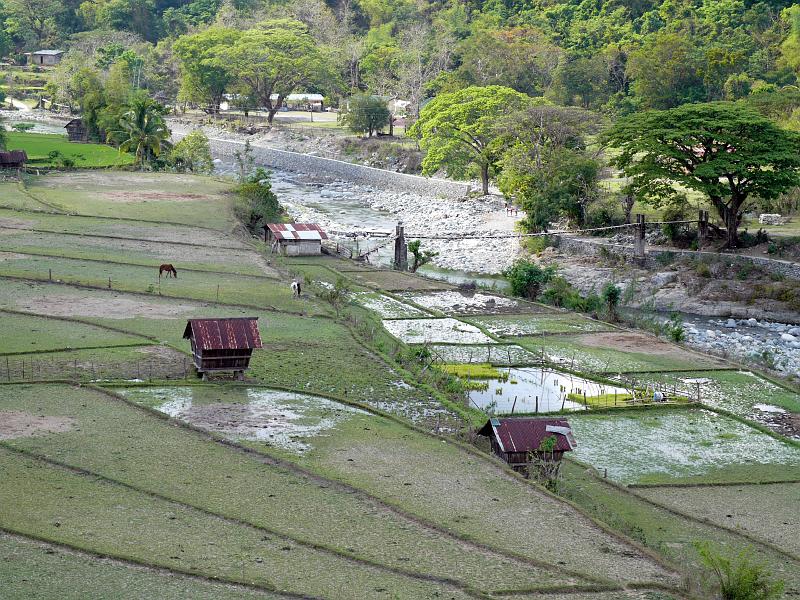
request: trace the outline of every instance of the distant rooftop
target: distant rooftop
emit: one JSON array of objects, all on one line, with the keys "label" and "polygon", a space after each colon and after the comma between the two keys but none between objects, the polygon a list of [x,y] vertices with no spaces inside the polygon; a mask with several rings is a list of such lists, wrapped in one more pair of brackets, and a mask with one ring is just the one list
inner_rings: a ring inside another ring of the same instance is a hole
[{"label": "distant rooftop", "polygon": [[62,50],[52,50],[44,49],[34,52],[33,52],[29,54],[36,55],[57,55],[62,54],[65,52]]}]

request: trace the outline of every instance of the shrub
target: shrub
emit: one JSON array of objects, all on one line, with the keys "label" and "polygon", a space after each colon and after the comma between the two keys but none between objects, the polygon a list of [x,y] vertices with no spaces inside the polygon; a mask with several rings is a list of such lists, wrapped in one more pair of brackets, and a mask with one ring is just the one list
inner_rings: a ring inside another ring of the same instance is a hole
[{"label": "shrub", "polygon": [[683,327],[683,321],[680,313],[675,312],[671,314],[670,319],[665,326],[666,333],[673,342],[682,342],[685,338],[685,331]]},{"label": "shrub", "polygon": [[751,550],[744,550],[734,557],[726,556],[706,542],[694,544],[703,564],[713,575],[716,585],[723,600],[768,600],[780,598],[783,594],[784,584],[782,580],[772,580],[772,574],[764,565],[753,562]]},{"label": "shrub", "polygon": [[414,240],[408,244],[408,251],[413,255],[413,262],[409,269],[412,272],[416,272],[418,268],[430,262],[434,258],[438,256],[438,252],[432,251],[425,251],[421,250],[421,240]]},{"label": "shrub", "polygon": [[513,295],[533,300],[538,297],[543,286],[550,282],[555,275],[556,271],[554,266],[541,267],[537,264],[524,259],[519,259],[509,268],[503,271],[503,276],[507,278],[511,286],[511,290]]},{"label": "shrub", "polygon": [[[670,241],[674,245],[681,247],[688,245],[693,236],[687,230],[685,225],[677,223],[669,223],[662,226],[662,232]],[[680,194],[675,201],[666,207],[662,215],[662,219],[666,222],[686,220],[686,205],[687,201],[685,195]]]},{"label": "shrub", "polygon": [[532,237],[524,238],[522,242],[523,248],[530,253],[536,255],[541,254],[546,247],[552,246],[552,241],[549,236],[536,236]]},{"label": "shrub", "polygon": [[617,308],[619,304],[621,293],[620,289],[616,284],[609,282],[603,287],[602,298],[605,304],[609,318],[616,321],[617,315]]},{"label": "shrub", "polygon": [[739,265],[736,272],[736,279],[743,281],[747,279],[753,271],[753,267],[752,263],[748,262],[744,262]]},{"label": "shrub", "polygon": [[208,138],[200,129],[196,129],[191,132],[174,146],[170,154],[170,159],[178,172],[186,172],[209,173],[213,172],[214,166],[211,154],[210,145]]},{"label": "shrub", "polygon": [[746,230],[739,233],[739,237],[738,244],[740,248],[748,248],[769,242],[769,237],[766,231],[760,228],[759,228],[756,234],[751,234]]},{"label": "shrub", "polygon": [[704,278],[710,278],[712,274],[711,275],[711,270],[708,264],[704,262],[698,262],[695,267],[697,275]]},{"label": "shrub", "polygon": [[584,297],[562,277],[556,275],[550,282],[547,289],[542,293],[541,300],[546,303],[554,306],[561,307],[576,311],[597,314],[603,305],[603,300],[596,294],[590,294]]}]

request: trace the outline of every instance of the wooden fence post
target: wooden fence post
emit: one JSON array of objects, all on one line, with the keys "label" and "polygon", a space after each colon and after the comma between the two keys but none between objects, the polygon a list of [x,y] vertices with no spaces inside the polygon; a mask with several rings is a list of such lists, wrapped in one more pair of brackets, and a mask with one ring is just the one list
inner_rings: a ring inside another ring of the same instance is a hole
[{"label": "wooden fence post", "polygon": [[406,271],[408,266],[407,249],[407,245],[405,239],[403,222],[398,222],[396,229],[396,234],[394,256],[394,270]]},{"label": "wooden fence post", "polygon": [[637,225],[636,226],[634,238],[634,257],[640,259],[645,259],[645,236],[646,230],[645,215],[637,213],[636,218]]}]

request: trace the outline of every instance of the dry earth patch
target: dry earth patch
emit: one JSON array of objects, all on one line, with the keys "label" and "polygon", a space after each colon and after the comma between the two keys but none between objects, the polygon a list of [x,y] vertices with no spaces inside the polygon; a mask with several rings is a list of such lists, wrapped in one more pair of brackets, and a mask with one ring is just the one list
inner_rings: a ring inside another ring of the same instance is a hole
[{"label": "dry earth patch", "polygon": [[38,415],[20,411],[0,411],[0,440],[4,440],[35,436],[36,435],[69,431],[74,426],[75,420],[69,417]]}]

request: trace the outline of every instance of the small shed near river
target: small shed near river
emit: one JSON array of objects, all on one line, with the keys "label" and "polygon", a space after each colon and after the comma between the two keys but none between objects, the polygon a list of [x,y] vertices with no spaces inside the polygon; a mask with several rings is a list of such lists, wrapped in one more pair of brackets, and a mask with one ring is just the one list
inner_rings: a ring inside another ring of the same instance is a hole
[{"label": "small shed near river", "polygon": [[310,223],[277,224],[271,223],[264,226],[264,241],[269,244],[272,252],[279,252],[285,256],[303,256],[318,255],[322,253],[322,241],[328,239],[327,235],[318,224]]},{"label": "small shed near river", "polygon": [[240,317],[235,318],[201,319],[189,319],[186,326],[183,337],[190,340],[194,365],[198,375],[206,379],[209,372],[232,371],[239,379],[243,379],[244,370],[248,369],[253,350],[263,348],[258,325],[258,317]]},{"label": "small shed near river", "polygon": [[[529,464],[533,458],[543,461],[556,462],[562,459],[564,452],[572,451],[577,446],[568,421],[564,419],[516,417],[512,418],[491,418],[477,433],[489,438],[492,452],[506,462],[516,471],[527,474]],[[549,450],[544,450],[548,438],[555,438]]]}]

